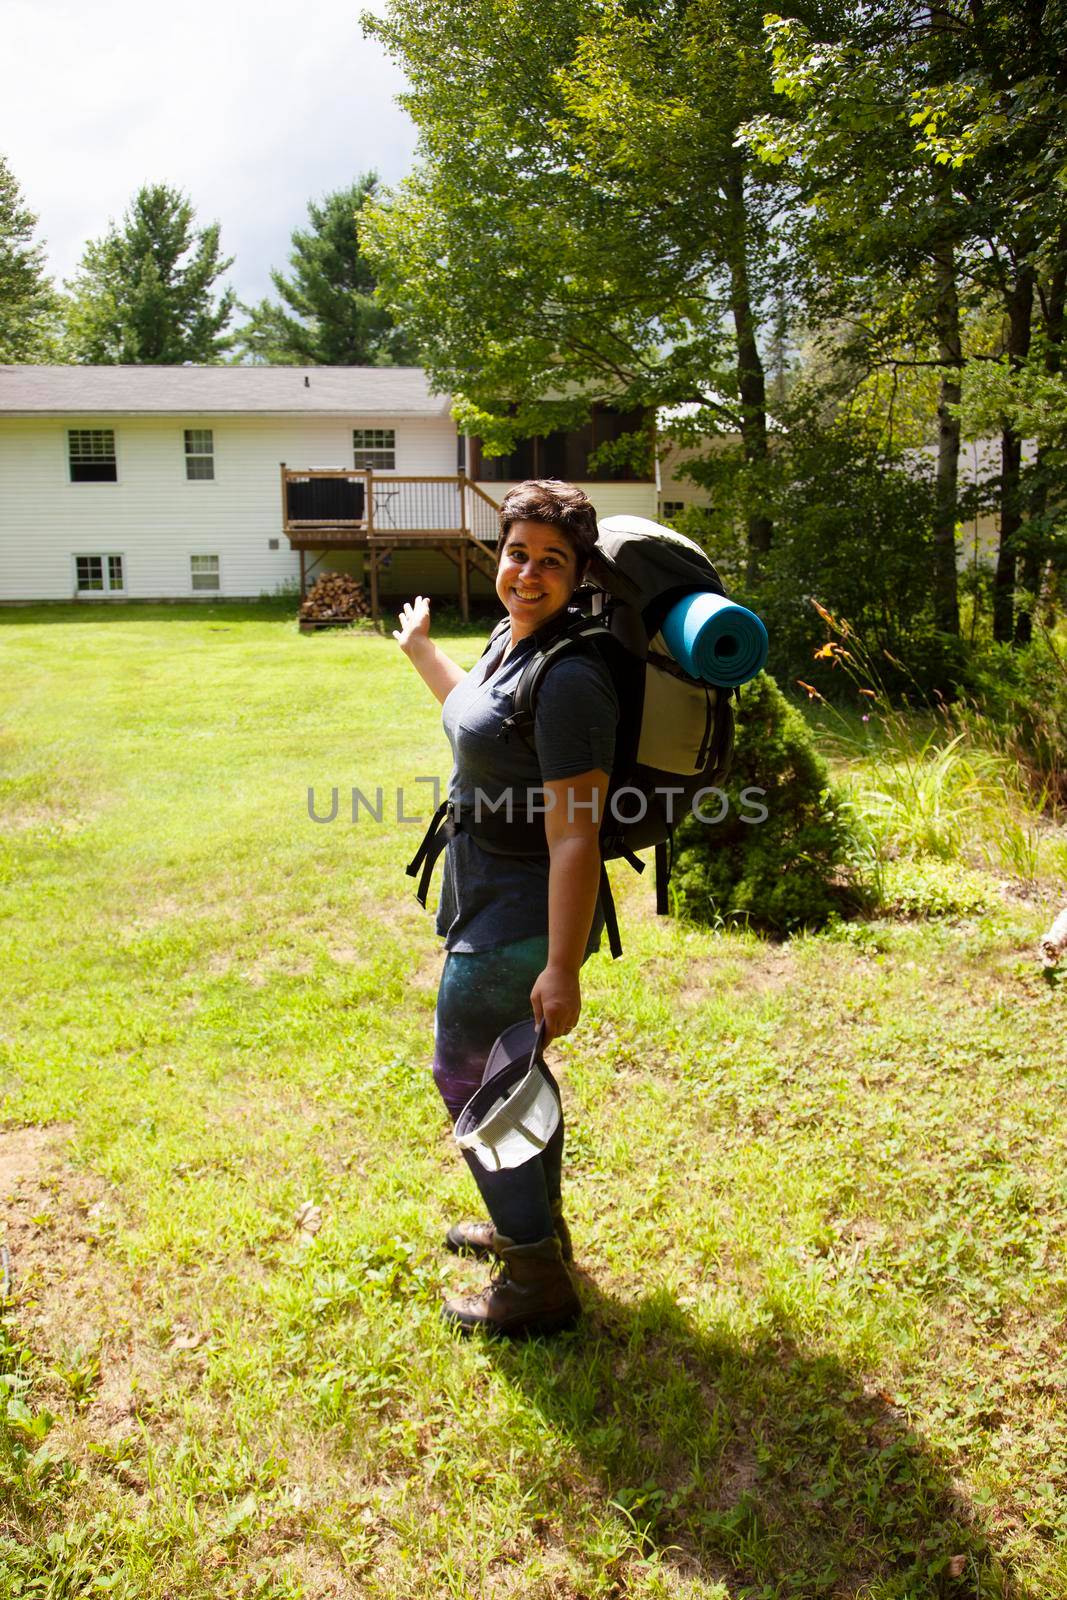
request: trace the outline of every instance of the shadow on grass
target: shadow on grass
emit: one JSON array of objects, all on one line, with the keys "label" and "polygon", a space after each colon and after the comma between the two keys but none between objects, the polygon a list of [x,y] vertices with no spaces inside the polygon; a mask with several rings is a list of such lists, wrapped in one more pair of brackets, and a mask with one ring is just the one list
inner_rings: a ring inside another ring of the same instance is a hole
[{"label": "shadow on grass", "polygon": [[756,1340],[741,1342],[727,1331],[698,1331],[666,1291],[628,1305],[583,1278],[584,1327],[547,1343],[489,1345],[500,1371],[571,1445],[600,1484],[620,1535],[613,1559],[621,1564],[657,1554],[685,1574],[720,1581],[733,1600],[941,1600],[1039,1599],[1009,1575],[976,1526],[972,1510],[952,1486],[949,1472],[886,1396],[872,1392],[833,1355],[806,1354],[780,1317]]}]

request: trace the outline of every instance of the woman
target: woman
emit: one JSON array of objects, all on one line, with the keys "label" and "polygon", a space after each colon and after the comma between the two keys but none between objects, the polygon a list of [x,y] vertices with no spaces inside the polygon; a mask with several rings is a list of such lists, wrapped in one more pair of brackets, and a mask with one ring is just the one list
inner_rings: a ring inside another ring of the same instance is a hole
[{"label": "woman", "polygon": [[[551,667],[538,692],[532,750],[522,739],[499,737],[523,665],[567,619],[567,608],[585,573],[598,532],[594,508],[581,489],[555,480],[535,480],[510,490],[501,508],[496,591],[508,618],[493,634],[493,646],[467,674],[430,640],[429,603],[423,596],[404,606],[394,637],[438,700],[455,761],[449,792],[462,817],[476,814],[477,796],[489,804],[498,830],[510,795],[516,846],[529,840],[531,816],[548,852],[521,856],[487,849],[461,827],[448,844],[436,930],[445,937],[446,953],[436,1009],[434,1077],[452,1121],[478,1087],[491,1046],[505,1028],[529,1015],[545,1023],[545,1042],[572,1031],[581,1010],[580,967],[600,945],[599,830],[611,770],[619,708],[609,674],[598,658],[574,654]],[[480,1295],[447,1301],[444,1316],[461,1328],[507,1333],[546,1332],[572,1323],[580,1308],[567,1268],[572,1249],[561,1203],[563,1121],[544,1153],[516,1168],[489,1174],[472,1155],[465,1155],[489,1213],[489,1221],[455,1223],[445,1238],[450,1250],[497,1258],[492,1281]]]}]

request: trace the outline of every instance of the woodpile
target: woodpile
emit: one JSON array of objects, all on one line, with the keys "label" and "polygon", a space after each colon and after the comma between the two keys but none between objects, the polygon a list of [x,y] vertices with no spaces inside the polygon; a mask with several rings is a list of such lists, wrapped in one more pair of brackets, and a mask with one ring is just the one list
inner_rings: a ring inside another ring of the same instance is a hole
[{"label": "woodpile", "polygon": [[370,616],[370,607],[361,584],[349,574],[330,572],[319,577],[309,591],[300,608],[300,623],[329,624],[335,625]]}]

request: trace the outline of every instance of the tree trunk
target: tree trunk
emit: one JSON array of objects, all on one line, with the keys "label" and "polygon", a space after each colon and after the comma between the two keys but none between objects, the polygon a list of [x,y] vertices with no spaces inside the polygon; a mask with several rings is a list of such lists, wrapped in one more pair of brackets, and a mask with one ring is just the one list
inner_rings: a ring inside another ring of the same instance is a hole
[{"label": "tree trunk", "polygon": [[[993,630],[996,641],[1010,642],[1014,639],[1015,595],[1020,531],[1023,525],[1021,497],[1021,473],[1022,441],[1015,429],[1008,425],[1001,434],[1000,530],[993,596]],[[1009,327],[1007,349],[1010,364],[1017,368],[1029,352],[1034,285],[1032,268],[1024,265],[1019,271],[1006,300]]]},{"label": "tree trunk", "polygon": [[[1060,230],[1058,242],[1058,256],[1052,279],[1047,330],[1050,343],[1046,358],[1047,370],[1053,374],[1061,372],[1063,367],[1063,348],[1067,331],[1067,226]],[[1057,561],[1053,555],[1047,566],[1044,599],[1048,626],[1052,628],[1057,605],[1064,598],[1062,580],[1064,568],[1062,560]],[[1062,494],[1055,493],[1051,509],[1058,511],[1062,508]]]},{"label": "tree trunk", "polygon": [[[730,263],[730,299],[736,339],[738,385],[741,408],[741,433],[744,458],[747,465],[762,468],[768,457],[765,369],[758,348],[755,319],[752,307],[747,253],[748,233],[745,203],[743,169],[738,163],[731,171],[725,186],[734,212],[733,247]],[[771,548],[774,524],[768,514],[753,510],[747,518],[747,578],[750,583],[758,584],[762,571],[763,558]],[[755,473],[758,494],[760,472]]]},{"label": "tree trunk", "polygon": [[[1059,259],[1052,272],[1047,294],[1045,330],[1048,341],[1045,356],[1045,370],[1052,376],[1060,371],[1067,305],[1067,230],[1061,230]],[[1022,587],[1035,606],[1041,597],[1043,571],[1047,573],[1046,562],[1047,536],[1042,529],[1032,541],[1024,554],[1022,562]],[[1047,446],[1041,446],[1037,454],[1037,482],[1031,506],[1032,516],[1042,523],[1049,510]],[[1030,602],[1016,617],[1015,638],[1018,644],[1027,644],[1032,637],[1033,626]]]},{"label": "tree trunk", "polygon": [[1021,461],[1021,442],[1014,429],[1006,428],[1001,433],[1000,526],[993,595],[993,633],[996,640],[1006,642],[1013,638],[1015,586],[1017,562],[1016,535],[1021,522],[1018,507],[1019,476]]},{"label": "tree trunk", "polygon": [[933,564],[935,624],[940,631],[959,637],[959,616],[956,535],[960,441],[960,421],[953,409],[959,405],[961,396],[962,349],[953,246],[948,242],[936,253],[934,261],[937,292],[936,311],[939,361],[942,367],[938,408],[939,435],[936,474],[936,503],[933,528]]}]

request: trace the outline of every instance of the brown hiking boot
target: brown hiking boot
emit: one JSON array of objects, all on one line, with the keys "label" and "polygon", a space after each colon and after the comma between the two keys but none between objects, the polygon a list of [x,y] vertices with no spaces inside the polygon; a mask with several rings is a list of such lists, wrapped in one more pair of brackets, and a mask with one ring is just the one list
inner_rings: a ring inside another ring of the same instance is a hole
[{"label": "brown hiking boot", "polygon": [[[446,1248],[454,1253],[474,1256],[480,1258],[489,1258],[495,1254],[492,1240],[495,1232],[493,1223],[489,1220],[462,1221],[450,1226],[445,1237]],[[556,1235],[560,1242],[563,1262],[570,1263],[573,1259],[573,1246],[569,1228],[562,1214],[562,1202],[555,1202],[552,1208]]]},{"label": "brown hiking boot", "polygon": [[442,1316],[462,1333],[481,1327],[491,1335],[523,1337],[556,1332],[573,1325],[580,1314],[580,1303],[561,1255],[559,1238],[554,1234],[532,1244],[520,1245],[494,1231],[492,1248],[499,1259],[493,1269],[490,1282],[478,1295],[452,1298],[444,1304]]},{"label": "brown hiking boot", "polygon": [[492,1241],[495,1231],[493,1223],[489,1220],[471,1221],[467,1220],[458,1222],[450,1226],[445,1237],[446,1248],[454,1253],[470,1255],[480,1258],[485,1258],[494,1255]]}]

